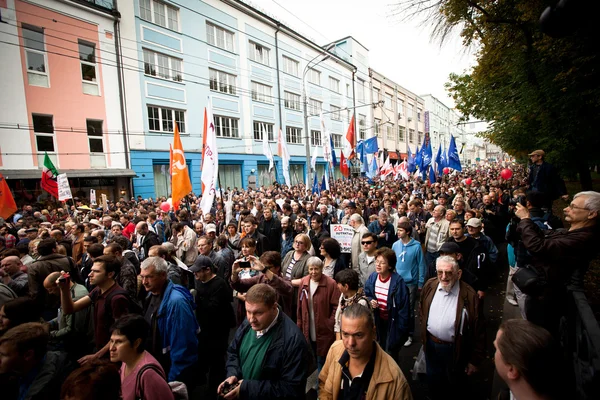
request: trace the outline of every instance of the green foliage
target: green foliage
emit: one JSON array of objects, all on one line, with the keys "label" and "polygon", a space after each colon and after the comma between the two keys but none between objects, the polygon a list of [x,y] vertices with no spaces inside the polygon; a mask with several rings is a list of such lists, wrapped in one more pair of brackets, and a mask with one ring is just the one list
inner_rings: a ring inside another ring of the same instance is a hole
[{"label": "green foliage", "polygon": [[[461,113],[483,120],[491,121],[490,128],[484,135],[492,142],[499,145],[510,154],[521,158],[532,150],[542,148],[548,153],[548,159],[568,174],[579,173],[585,174],[585,169],[600,162],[600,135],[596,134],[600,116],[600,44],[588,26],[581,27],[572,35],[558,39],[547,36],[539,30],[538,19],[549,1],[537,0],[430,0],[430,4],[436,7],[436,13],[432,18],[438,32],[443,39],[450,29],[459,28],[465,45],[478,45],[477,64],[468,74],[460,75],[452,74],[447,87]],[[405,7],[413,7],[423,1],[403,1]]]}]

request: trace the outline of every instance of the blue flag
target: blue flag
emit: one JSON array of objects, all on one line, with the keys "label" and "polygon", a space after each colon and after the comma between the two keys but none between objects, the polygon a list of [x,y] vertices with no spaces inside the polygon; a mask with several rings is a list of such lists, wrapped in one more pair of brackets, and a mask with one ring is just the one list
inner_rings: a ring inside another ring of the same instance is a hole
[{"label": "blue flag", "polygon": [[371,154],[375,153],[379,151],[377,140],[377,137],[374,137],[364,140],[364,144],[366,154]]},{"label": "blue flag", "polygon": [[436,181],[435,173],[432,165],[430,165],[429,170],[429,179],[431,184],[433,185]]},{"label": "blue flag", "polygon": [[327,189],[326,186],[326,182],[325,177],[323,174],[321,185],[320,190],[323,191]]},{"label": "blue flag", "polygon": [[332,167],[334,168],[338,165],[334,148],[334,144],[333,142],[332,135],[330,135],[330,142],[332,158]]},{"label": "blue flag", "polygon": [[320,185],[319,187],[317,176],[315,172],[314,177],[312,192],[315,193],[320,193]]},{"label": "blue flag", "polygon": [[448,164],[447,166],[454,169],[458,171],[462,171],[462,168],[459,156],[456,145],[455,139],[451,134],[450,142],[448,150]]},{"label": "blue flag", "polygon": [[417,145],[415,161],[415,165],[420,169],[418,170],[423,170],[422,161],[422,153],[418,146],[419,145]]},{"label": "blue flag", "polygon": [[426,131],[424,138],[423,144],[421,149],[422,157],[422,161],[421,163],[424,171],[432,162],[432,156],[433,158],[432,150],[429,133],[427,132]]},{"label": "blue flag", "polygon": [[409,173],[413,173],[416,171],[416,167],[415,156],[411,153],[410,146],[411,145],[407,145],[407,170]]},{"label": "blue flag", "polygon": [[369,166],[369,168],[367,172],[367,177],[370,177],[368,178],[373,179],[376,175],[377,177],[377,160],[376,156],[373,156],[372,160]]}]

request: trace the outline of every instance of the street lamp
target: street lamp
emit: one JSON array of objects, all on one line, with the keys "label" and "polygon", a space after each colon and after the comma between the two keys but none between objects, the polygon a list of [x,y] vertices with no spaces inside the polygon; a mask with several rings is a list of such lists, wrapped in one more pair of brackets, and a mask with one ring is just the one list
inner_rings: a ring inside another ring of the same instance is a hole
[{"label": "street lamp", "polygon": [[332,44],[323,50],[325,51],[320,53],[308,62],[303,70],[302,83],[303,103],[303,107],[304,123],[306,135],[305,149],[306,153],[307,182],[306,185],[309,186],[311,181],[310,147],[310,136],[308,124],[307,98],[306,89],[306,81],[305,83],[306,74],[310,69],[315,67],[319,64],[325,61],[332,56],[328,54],[312,66],[310,64],[318,58],[324,55],[324,53],[328,51],[336,45]]}]

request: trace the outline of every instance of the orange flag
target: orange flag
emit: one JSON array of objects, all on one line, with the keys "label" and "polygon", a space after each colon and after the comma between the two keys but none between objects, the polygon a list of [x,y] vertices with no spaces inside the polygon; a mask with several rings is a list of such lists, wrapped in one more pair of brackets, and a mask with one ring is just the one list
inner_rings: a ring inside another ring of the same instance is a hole
[{"label": "orange flag", "polygon": [[190,193],[192,191],[192,187],[190,179],[186,160],[181,142],[177,123],[175,123],[174,142],[172,152],[171,170],[172,176],[171,180],[172,188],[172,203],[175,210],[177,210],[179,205],[180,200]]},{"label": "orange flag", "polygon": [[9,188],[7,183],[2,174],[0,174],[0,217],[7,219],[13,214],[17,211],[17,207],[11,192]]}]

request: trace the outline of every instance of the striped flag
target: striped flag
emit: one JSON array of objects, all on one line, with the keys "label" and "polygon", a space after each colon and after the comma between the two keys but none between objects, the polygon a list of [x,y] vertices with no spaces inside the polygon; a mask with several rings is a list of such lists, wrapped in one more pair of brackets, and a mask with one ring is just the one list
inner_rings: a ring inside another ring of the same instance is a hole
[{"label": "striped flag", "polygon": [[42,171],[41,183],[41,187],[47,192],[56,198],[58,198],[58,185],[57,180],[58,172],[47,153],[45,153],[44,163]]}]

